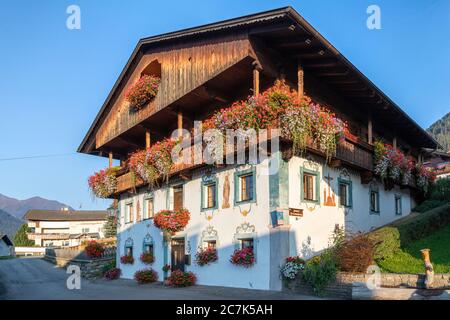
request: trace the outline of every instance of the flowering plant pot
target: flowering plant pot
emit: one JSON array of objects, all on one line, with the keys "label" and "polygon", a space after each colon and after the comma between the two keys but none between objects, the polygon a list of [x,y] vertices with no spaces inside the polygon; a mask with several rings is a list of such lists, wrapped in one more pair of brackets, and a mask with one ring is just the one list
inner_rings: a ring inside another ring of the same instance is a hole
[{"label": "flowering plant pot", "polygon": [[134,110],[139,110],[146,106],[150,101],[154,99],[157,94],[160,82],[160,78],[150,75],[143,75],[136,83],[129,87],[125,94],[126,100],[130,103],[130,107]]},{"label": "flowering plant pot", "polygon": [[176,270],[170,273],[172,274],[168,277],[167,282],[169,286],[176,287],[186,287],[191,286],[195,284],[197,279],[194,273],[190,272],[185,272],[178,270]]},{"label": "flowering plant pot", "polygon": [[144,269],[136,271],[134,275],[134,279],[140,284],[145,284],[149,283],[156,282],[158,278],[158,276],[157,272],[150,268],[148,269]]},{"label": "flowering plant pot", "polygon": [[118,279],[120,277],[121,273],[121,269],[119,268],[113,268],[111,269],[106,271],[104,275],[106,279],[111,280]]},{"label": "flowering plant pot", "polygon": [[89,258],[98,258],[102,257],[103,253],[104,253],[105,249],[103,245],[95,241],[89,241],[87,245],[84,250]]},{"label": "flowering plant pot", "polygon": [[417,163],[414,169],[414,171],[416,179],[416,183],[417,187],[421,189],[423,193],[427,193],[431,184],[436,180],[436,175],[433,169],[424,167],[423,164]]},{"label": "flowering plant pot", "polygon": [[255,257],[254,252],[252,248],[243,248],[245,249],[235,250],[234,252],[230,259],[230,263],[240,266],[247,267],[247,268],[252,266],[255,262]]},{"label": "flowering plant pot", "polygon": [[140,259],[144,264],[150,264],[154,263],[155,260],[153,254],[146,252],[145,252],[141,254]]},{"label": "flowering plant pot", "polygon": [[117,188],[117,181],[116,174],[120,167],[111,167],[113,168],[108,168],[100,171],[96,173],[89,177],[88,182],[89,187],[93,195],[100,198],[108,198],[112,194],[116,192]]},{"label": "flowering plant pot", "polygon": [[299,273],[303,270],[304,270],[305,265],[305,261],[299,257],[297,256],[295,257],[287,257],[285,261],[285,263],[281,268],[280,270],[282,278],[289,280],[292,280],[296,278]]},{"label": "flowering plant pot", "polygon": [[133,264],[134,262],[134,258],[133,256],[125,255],[121,257],[120,260],[122,264]]},{"label": "flowering plant pot", "polygon": [[203,266],[216,261],[218,260],[217,250],[214,248],[206,248],[208,249],[203,249],[196,253],[196,261],[199,266]]},{"label": "flowering plant pot", "polygon": [[165,273],[166,272],[170,271],[171,267],[169,264],[167,264],[163,266],[162,269]]},{"label": "flowering plant pot", "polygon": [[183,208],[177,211],[167,210],[162,210],[155,214],[154,219],[154,225],[165,232],[171,234],[178,232],[184,229],[188,223],[190,219],[190,212],[186,209]]}]

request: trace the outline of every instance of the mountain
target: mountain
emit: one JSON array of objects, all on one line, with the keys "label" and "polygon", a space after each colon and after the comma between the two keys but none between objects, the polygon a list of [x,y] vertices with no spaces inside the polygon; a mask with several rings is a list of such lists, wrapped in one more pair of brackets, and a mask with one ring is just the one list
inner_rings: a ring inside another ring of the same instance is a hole
[{"label": "mountain", "polygon": [[59,210],[66,207],[70,210],[74,210],[70,206],[53,200],[49,200],[39,197],[34,197],[24,200],[20,200],[13,198],[0,194],[0,209],[4,211],[17,218],[22,219],[24,215],[27,211],[31,209],[52,210]]},{"label": "mountain", "polygon": [[442,150],[446,152],[450,150],[450,112],[430,126],[427,130],[442,146],[443,148]]},{"label": "mountain", "polygon": [[13,216],[2,210],[0,210],[0,234],[6,234],[11,241],[14,241],[14,237],[16,233],[16,232],[21,225],[24,224],[24,221]]}]

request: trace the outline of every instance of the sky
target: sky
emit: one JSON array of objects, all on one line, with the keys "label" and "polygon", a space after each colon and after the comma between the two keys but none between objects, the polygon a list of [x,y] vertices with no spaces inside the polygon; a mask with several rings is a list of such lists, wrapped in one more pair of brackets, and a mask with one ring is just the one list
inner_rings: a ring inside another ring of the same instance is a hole
[{"label": "sky", "polygon": [[[446,0],[344,0],[265,1],[261,0],[154,1],[134,0],[42,0],[38,1],[2,0],[0,10],[0,193],[20,199],[38,196],[63,202],[77,209],[105,209],[111,201],[93,199],[87,186],[88,176],[108,165],[108,159],[75,153],[79,145],[140,38],[285,6],[291,5],[360,70],[399,105],[420,125],[425,128],[450,111],[450,44],[448,40],[450,29],[450,1]],[[369,30],[366,25],[368,5],[377,4],[381,10],[381,30]],[[70,30],[66,27],[67,9],[71,5],[78,5],[81,10],[81,30]]]}]

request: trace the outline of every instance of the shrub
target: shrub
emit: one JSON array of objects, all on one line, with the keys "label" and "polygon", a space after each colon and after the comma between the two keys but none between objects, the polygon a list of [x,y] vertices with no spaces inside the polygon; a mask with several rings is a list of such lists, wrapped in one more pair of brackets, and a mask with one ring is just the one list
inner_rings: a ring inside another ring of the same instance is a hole
[{"label": "shrub", "polygon": [[112,262],[109,262],[102,267],[102,273],[104,274],[108,271],[115,268],[116,266],[116,262],[114,261],[110,261]]},{"label": "shrub", "polygon": [[385,260],[393,256],[400,251],[400,234],[397,228],[393,227],[384,227],[370,233],[369,237],[374,245],[374,252],[373,257],[375,261]]},{"label": "shrub", "polygon": [[408,245],[411,242],[423,238],[440,229],[450,223],[450,204],[448,205],[442,206],[429,211],[420,215],[414,219],[404,221],[404,222],[397,225],[400,235],[401,245],[404,246]]},{"label": "shrub", "polygon": [[102,244],[99,243],[95,241],[89,241],[86,247],[85,246],[85,251],[88,257],[93,258],[100,258],[104,252],[105,250],[105,249]]},{"label": "shrub", "polygon": [[344,242],[336,251],[338,264],[339,264],[340,270],[348,272],[366,272],[367,268],[373,263],[374,257],[374,245],[371,239],[366,235],[362,234],[358,234]]},{"label": "shrub", "polygon": [[302,273],[302,277],[305,282],[313,288],[314,293],[320,296],[323,295],[326,286],[332,283],[336,280],[336,277],[338,269],[337,265],[336,258],[332,250],[327,250],[320,256],[314,257],[306,262],[304,271]]},{"label": "shrub", "polygon": [[195,284],[197,279],[196,278],[195,274],[191,272],[185,272],[178,270],[174,270],[168,278],[168,284],[173,287],[184,287],[191,286]]},{"label": "shrub", "polygon": [[213,248],[208,248],[206,249],[200,250],[196,255],[196,261],[199,266],[203,266],[212,262],[214,262],[218,260],[217,250]]},{"label": "shrub", "polygon": [[121,257],[120,260],[122,264],[133,264],[134,262],[134,258],[133,256],[125,255]]},{"label": "shrub", "polygon": [[254,253],[252,248],[246,248],[239,250],[235,250],[233,254],[230,259],[230,262],[233,264],[245,267],[250,267],[254,264],[255,260],[255,258]]},{"label": "shrub", "polygon": [[112,268],[105,272],[104,275],[106,279],[111,280],[118,279],[120,277],[121,273],[121,269],[119,268]]},{"label": "shrub", "polygon": [[430,199],[434,200],[445,201],[447,202],[450,201],[450,179],[438,179],[431,187],[430,194],[429,192]]},{"label": "shrub", "polygon": [[134,279],[140,284],[152,283],[153,282],[157,281],[158,277],[158,276],[157,272],[150,268],[148,269],[144,269],[136,271],[134,275]]},{"label": "shrub", "polygon": [[155,260],[153,254],[152,254],[148,252],[145,252],[141,254],[140,259],[144,264],[152,264]]},{"label": "shrub", "polygon": [[419,205],[414,208],[413,211],[421,213],[428,211],[443,205],[447,202],[444,201],[431,199],[427,199],[429,200],[426,200]]}]

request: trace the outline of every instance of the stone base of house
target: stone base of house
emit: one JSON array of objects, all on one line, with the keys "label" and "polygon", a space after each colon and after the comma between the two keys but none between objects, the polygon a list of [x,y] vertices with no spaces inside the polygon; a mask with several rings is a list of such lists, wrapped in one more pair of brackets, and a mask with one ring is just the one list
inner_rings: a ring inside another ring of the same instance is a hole
[{"label": "stone base of house", "polygon": [[49,255],[47,251],[44,259],[56,265],[56,266],[65,268],[71,265],[76,265],[80,267],[81,275],[84,278],[89,279],[93,279],[98,278],[103,276],[103,268],[112,262],[116,263],[115,262],[115,256],[110,256],[97,259],[90,259],[84,258],[81,252],[65,250],[61,250],[59,253],[58,250],[53,250]]},{"label": "stone base of house", "polygon": [[[352,299],[354,288],[367,283],[373,275],[369,274],[355,273],[348,273],[342,272],[337,275],[336,282],[327,286],[322,294],[326,297],[330,297],[348,299]],[[382,273],[381,275],[381,287],[390,288],[406,288],[425,289],[425,274],[404,274]],[[314,294],[313,290],[309,285],[305,284],[302,280],[297,278],[297,279],[283,282],[283,291],[288,291],[306,295]],[[450,274],[435,274],[432,289],[450,289]]]}]

